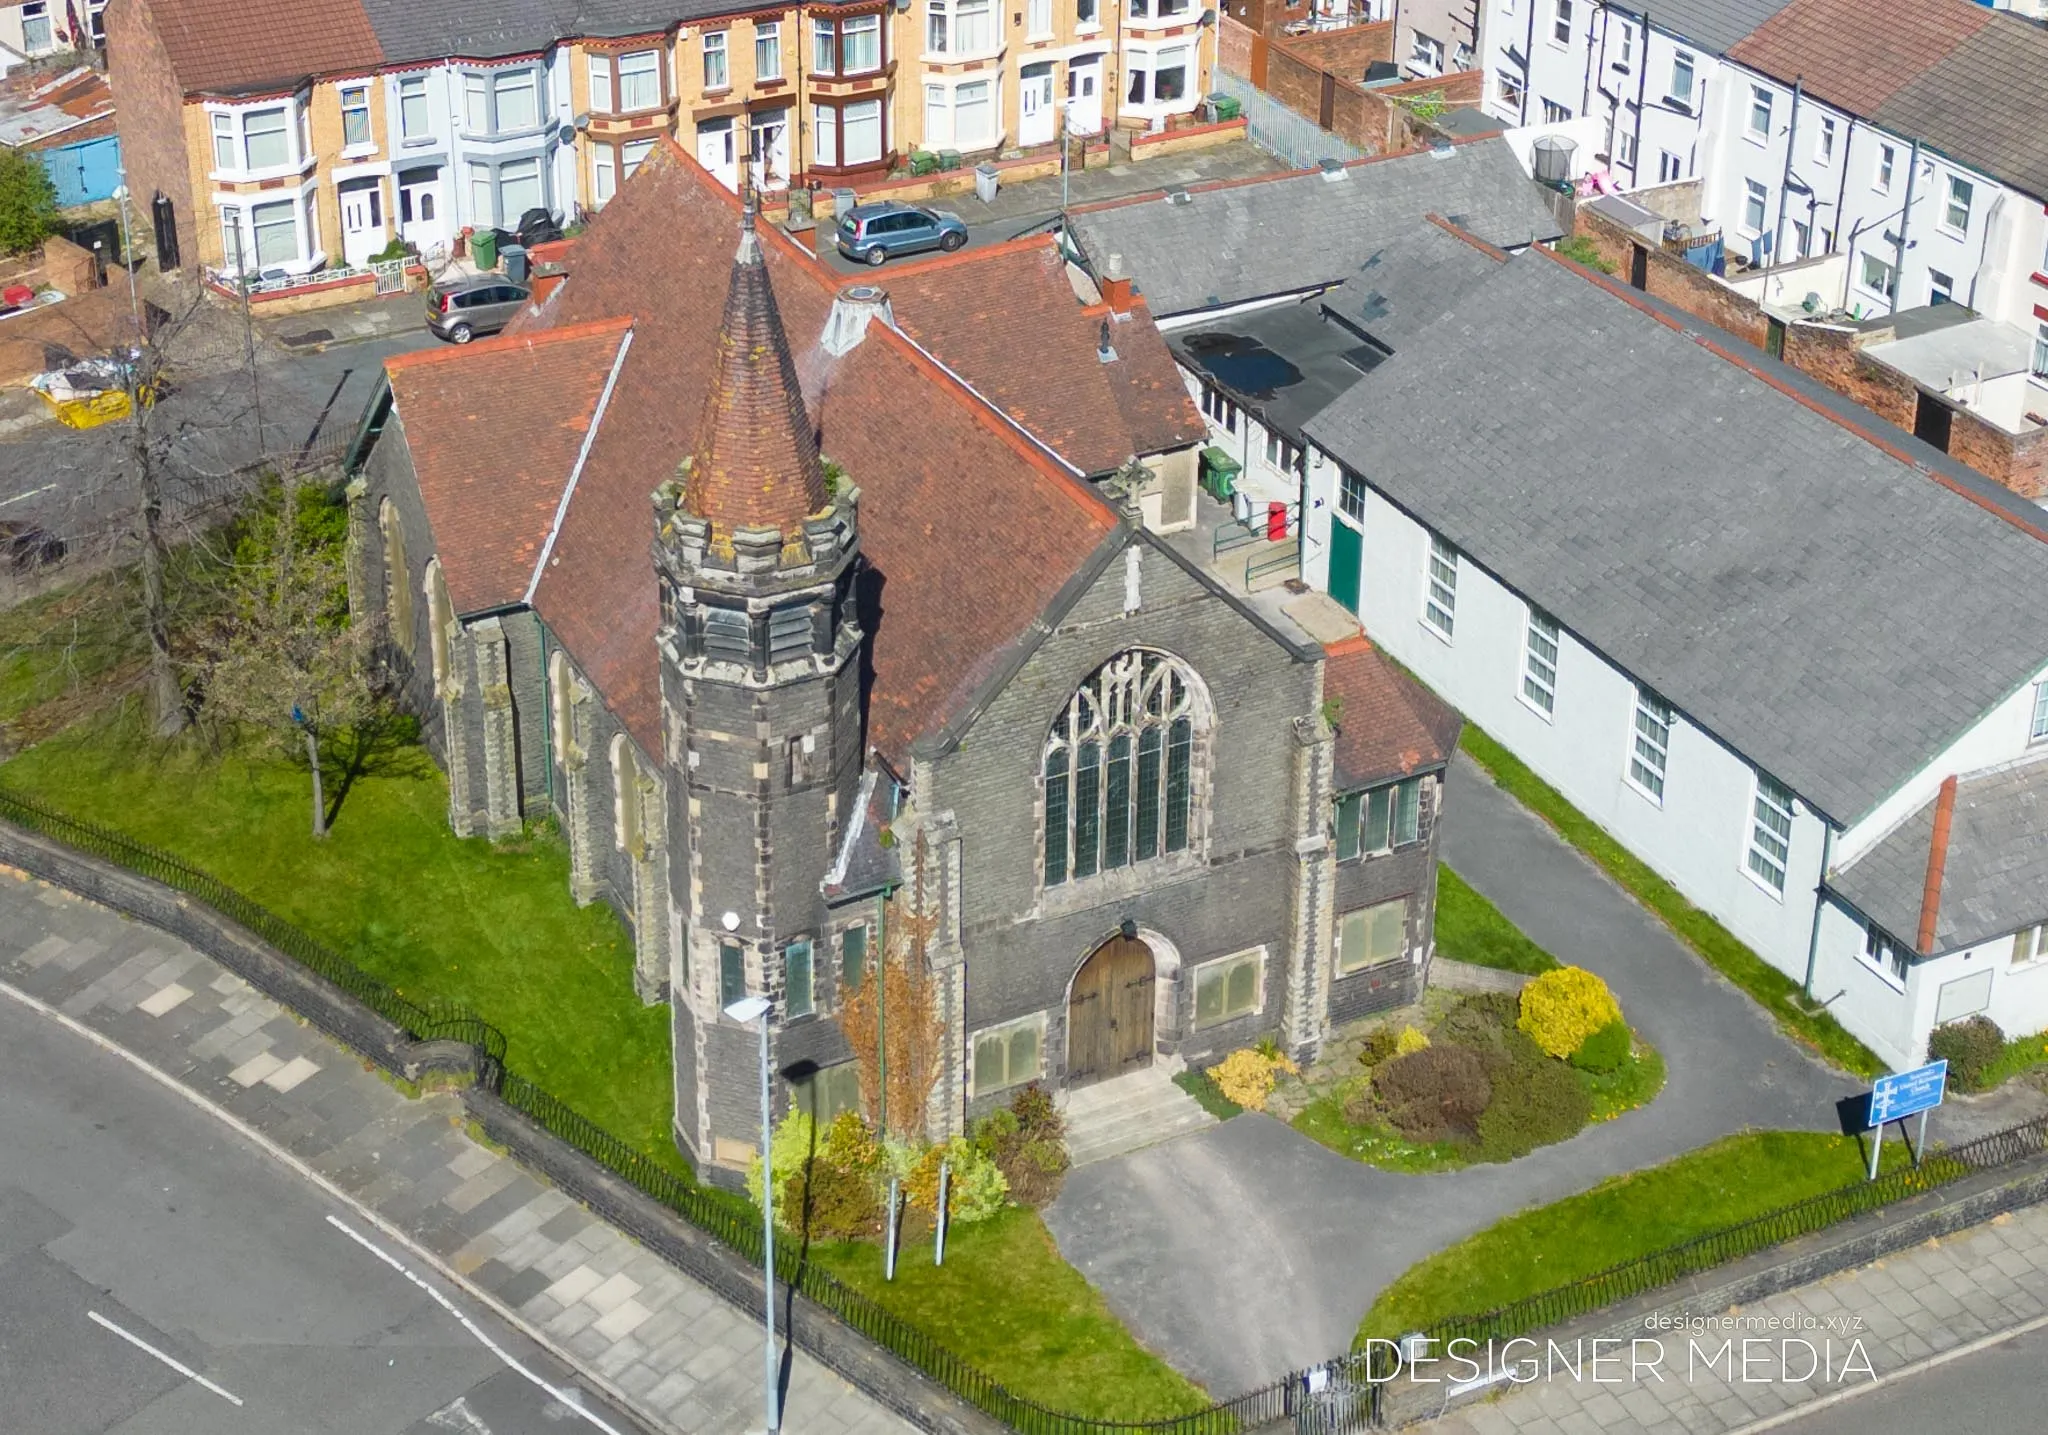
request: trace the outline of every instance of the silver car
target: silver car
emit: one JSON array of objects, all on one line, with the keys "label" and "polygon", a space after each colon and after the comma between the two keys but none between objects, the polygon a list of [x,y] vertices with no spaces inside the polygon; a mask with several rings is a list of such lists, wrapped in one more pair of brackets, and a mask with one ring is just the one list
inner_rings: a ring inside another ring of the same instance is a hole
[{"label": "silver car", "polygon": [[439,337],[458,344],[468,343],[472,338],[500,332],[530,299],[530,290],[499,275],[485,274],[435,285],[428,295],[427,326]]},{"label": "silver car", "polygon": [[849,260],[879,266],[894,256],[936,249],[952,253],[965,245],[969,237],[965,223],[953,213],[892,201],[855,206],[839,219],[835,238],[838,252]]}]

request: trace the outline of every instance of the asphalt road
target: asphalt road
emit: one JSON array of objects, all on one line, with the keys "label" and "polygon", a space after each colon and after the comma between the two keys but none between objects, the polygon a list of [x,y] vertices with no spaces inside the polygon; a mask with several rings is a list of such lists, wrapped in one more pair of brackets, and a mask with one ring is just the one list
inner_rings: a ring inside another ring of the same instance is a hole
[{"label": "asphalt road", "polygon": [[[417,1285],[329,1223],[332,1213],[416,1271],[420,1263],[216,1120],[84,1038],[0,997],[0,1432],[37,1435],[603,1435],[601,1428],[521,1375]],[[571,1376],[459,1294],[453,1304],[509,1355],[622,1435],[645,1432],[596,1397],[571,1391]]]},{"label": "asphalt road", "polygon": [[1982,1435],[2010,1435],[2042,1429],[2042,1409],[2048,1405],[2048,1331],[2035,1330],[1839,1403],[1778,1428],[1786,1435],[1923,1435],[1932,1431],[1967,1431]]},{"label": "asphalt road", "polygon": [[[40,402],[23,390],[0,396],[0,521],[30,523],[75,544],[127,520],[132,496],[125,478],[128,425],[117,423],[76,432],[40,415]],[[263,420],[263,450],[289,456],[357,423],[385,357],[436,342],[422,329],[393,337],[300,352],[265,351],[258,360],[256,394]],[[176,375],[173,391],[159,404],[156,431],[170,437],[172,475],[195,475],[196,481],[174,477],[168,493],[172,510],[200,500],[210,479],[232,473],[258,458],[255,414],[246,367]]]}]

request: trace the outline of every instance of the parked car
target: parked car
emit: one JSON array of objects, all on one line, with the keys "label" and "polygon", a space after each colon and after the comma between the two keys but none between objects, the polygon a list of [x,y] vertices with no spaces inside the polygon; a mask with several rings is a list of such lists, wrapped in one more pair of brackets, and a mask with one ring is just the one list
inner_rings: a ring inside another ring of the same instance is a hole
[{"label": "parked car", "polygon": [[836,234],[837,249],[847,259],[878,266],[893,257],[935,249],[953,253],[966,244],[968,235],[965,223],[953,213],[892,201],[855,206],[839,218]]},{"label": "parked car", "polygon": [[504,328],[530,298],[530,289],[489,273],[435,285],[428,297],[427,324],[432,333],[453,343],[465,344],[475,337],[496,333]]}]

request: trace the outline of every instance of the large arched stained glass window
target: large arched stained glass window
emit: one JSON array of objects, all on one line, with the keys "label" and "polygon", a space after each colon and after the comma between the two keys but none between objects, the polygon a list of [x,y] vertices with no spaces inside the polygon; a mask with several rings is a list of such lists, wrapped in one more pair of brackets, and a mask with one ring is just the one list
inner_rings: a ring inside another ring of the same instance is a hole
[{"label": "large arched stained glass window", "polygon": [[1192,676],[1174,660],[1156,652],[1134,649],[1108,661],[1073,694],[1052,727],[1045,746],[1043,771],[1045,798],[1044,880],[1049,887],[1183,850],[1189,846],[1193,755],[1198,709]]}]

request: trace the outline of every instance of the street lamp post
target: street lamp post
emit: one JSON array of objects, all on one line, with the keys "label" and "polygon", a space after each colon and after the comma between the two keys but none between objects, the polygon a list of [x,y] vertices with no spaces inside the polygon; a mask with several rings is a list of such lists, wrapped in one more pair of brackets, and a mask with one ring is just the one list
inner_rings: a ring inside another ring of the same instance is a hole
[{"label": "street lamp post", "polygon": [[770,1078],[769,999],[759,995],[744,997],[723,1008],[725,1016],[742,1026],[759,1022],[760,1040],[761,1145],[764,1258],[764,1322],[766,1337],[764,1356],[764,1410],[766,1435],[776,1435],[779,1430],[778,1367],[775,1350],[774,1175],[772,1165],[772,1111]]}]

